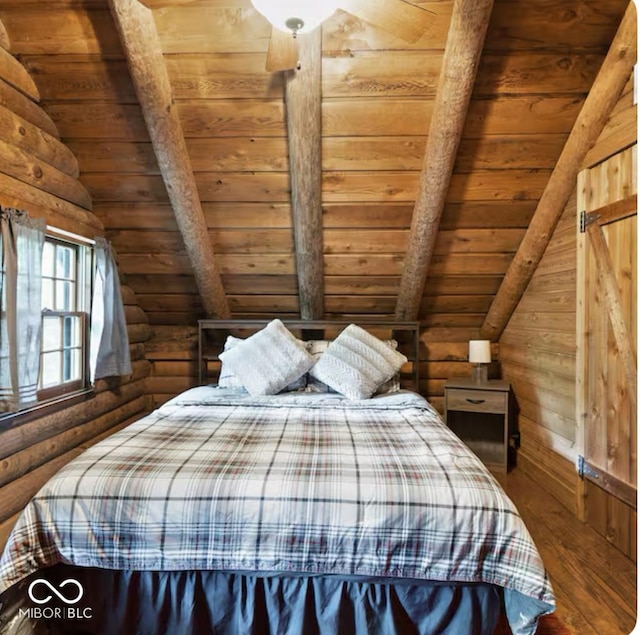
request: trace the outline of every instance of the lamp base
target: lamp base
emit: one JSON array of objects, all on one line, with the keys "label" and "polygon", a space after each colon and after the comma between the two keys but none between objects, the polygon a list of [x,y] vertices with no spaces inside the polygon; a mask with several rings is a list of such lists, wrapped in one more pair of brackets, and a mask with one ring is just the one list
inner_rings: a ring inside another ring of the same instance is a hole
[{"label": "lamp base", "polygon": [[472,371],[472,379],[475,384],[486,384],[488,381],[488,364],[474,364]]}]

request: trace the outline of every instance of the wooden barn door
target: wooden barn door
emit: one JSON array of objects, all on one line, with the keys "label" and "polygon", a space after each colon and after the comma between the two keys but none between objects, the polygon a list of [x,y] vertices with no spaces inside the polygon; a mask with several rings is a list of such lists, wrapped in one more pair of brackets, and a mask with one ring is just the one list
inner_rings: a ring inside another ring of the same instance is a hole
[{"label": "wooden barn door", "polygon": [[579,459],[578,468],[582,475],[578,508],[586,521],[631,557],[635,558],[637,469],[636,456],[637,438],[636,275],[637,208],[636,187],[636,145],[579,174],[578,185],[578,208],[579,220],[577,278],[577,439]]}]

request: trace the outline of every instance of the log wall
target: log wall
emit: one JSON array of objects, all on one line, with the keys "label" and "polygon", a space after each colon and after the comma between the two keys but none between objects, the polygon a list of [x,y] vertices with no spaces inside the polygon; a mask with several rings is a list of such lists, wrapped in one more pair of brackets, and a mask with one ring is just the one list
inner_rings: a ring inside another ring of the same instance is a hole
[{"label": "log wall", "polygon": [[[518,467],[526,472],[574,513],[579,514],[578,479],[574,465],[577,457],[576,442],[576,241],[577,203],[575,195],[569,202],[547,250],[534,276],[500,340],[500,354],[503,376],[511,382],[519,405],[518,423],[522,439],[518,456]],[[591,167],[635,143],[637,138],[637,112],[632,100],[632,83],[631,79],[595,146],[586,157],[584,167]],[[607,510],[606,500],[600,507]]]},{"label": "log wall", "polygon": [[[132,376],[102,380],[96,383],[94,396],[63,409],[35,418],[16,417],[9,426],[0,426],[0,550],[20,511],[48,478],[85,448],[126,425],[148,410],[149,403],[145,393],[145,380],[151,365],[146,361],[144,343],[151,333],[148,322],[131,288],[123,283],[122,290],[131,349],[133,368]],[[60,140],[56,127],[39,104],[39,94],[29,74],[8,49],[7,38],[0,38],[0,205],[26,210],[34,217],[44,217],[49,225],[91,238],[104,234],[103,225],[91,211],[91,199],[78,178],[78,163],[75,156]]]}]

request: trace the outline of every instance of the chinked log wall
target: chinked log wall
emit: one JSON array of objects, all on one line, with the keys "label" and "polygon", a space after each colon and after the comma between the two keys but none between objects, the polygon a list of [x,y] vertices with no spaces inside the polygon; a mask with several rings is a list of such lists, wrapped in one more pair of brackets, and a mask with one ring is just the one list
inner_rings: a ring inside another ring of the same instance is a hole
[{"label": "chinked log wall", "polygon": [[[575,387],[576,357],[576,199],[575,195],[569,202],[538,268],[500,340],[500,351],[503,375],[512,382],[519,407],[519,427],[521,434],[521,446],[518,456],[518,465],[572,511],[577,514],[577,477],[575,467],[576,392]],[[599,140],[584,160],[583,168],[591,167],[635,143],[637,138],[637,113],[633,101],[633,85],[630,79]]]},{"label": "chinked log wall", "polygon": [[[145,394],[145,379],[149,373],[150,363],[146,361],[144,342],[150,337],[150,328],[145,314],[138,306],[135,294],[124,284],[122,290],[128,327],[133,368],[132,376],[97,381],[94,397],[64,409],[0,431],[0,551],[19,513],[33,495],[51,475],[86,448],[126,425],[148,410],[149,401]],[[61,142],[55,124],[40,107],[38,90],[25,68],[10,53],[10,44],[4,28],[0,22],[0,205],[26,210],[34,217],[44,217],[49,225],[91,238],[105,233],[102,224],[91,212],[91,198],[77,179],[78,165],[73,153]]]}]

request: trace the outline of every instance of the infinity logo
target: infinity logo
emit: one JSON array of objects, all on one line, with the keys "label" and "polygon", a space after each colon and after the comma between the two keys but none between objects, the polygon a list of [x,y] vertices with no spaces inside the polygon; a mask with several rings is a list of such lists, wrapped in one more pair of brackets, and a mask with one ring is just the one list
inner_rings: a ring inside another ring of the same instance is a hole
[{"label": "infinity logo", "polygon": [[62,594],[45,579],[36,579],[29,585],[28,594],[32,601],[38,604],[44,604],[48,602],[52,599],[52,595],[48,595],[43,599],[35,597],[33,591],[37,584],[44,585],[60,599],[67,604],[75,604],[80,601],[83,595],[83,587],[79,582],[73,579],[68,579],[59,584],[60,589],[70,584],[77,586],[78,595],[76,597],[68,598]]}]

